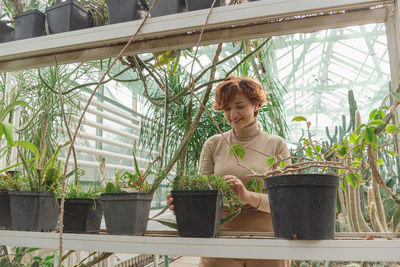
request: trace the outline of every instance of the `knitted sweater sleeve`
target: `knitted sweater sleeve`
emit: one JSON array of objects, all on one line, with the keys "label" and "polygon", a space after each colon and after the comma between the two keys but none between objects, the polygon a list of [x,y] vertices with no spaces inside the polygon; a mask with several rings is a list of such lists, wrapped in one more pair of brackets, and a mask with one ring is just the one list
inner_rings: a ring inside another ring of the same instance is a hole
[{"label": "knitted sweater sleeve", "polygon": [[202,175],[209,175],[214,173],[214,161],[213,156],[214,150],[214,146],[212,137],[211,136],[204,144],[200,155],[199,166],[199,173]]},{"label": "knitted sweater sleeve", "polygon": [[[288,158],[290,155],[289,150],[287,145],[283,139],[279,138],[279,142],[277,144],[276,151],[276,155],[274,155],[275,157],[279,156],[283,158]],[[260,203],[257,209],[263,212],[270,213],[270,207],[269,203],[268,194],[264,193],[261,193],[260,196],[261,198]]]}]

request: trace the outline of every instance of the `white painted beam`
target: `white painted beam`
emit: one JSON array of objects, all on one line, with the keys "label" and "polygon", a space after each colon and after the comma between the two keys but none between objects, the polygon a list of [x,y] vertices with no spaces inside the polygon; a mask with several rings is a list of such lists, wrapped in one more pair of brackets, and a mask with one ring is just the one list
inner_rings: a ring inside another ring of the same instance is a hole
[{"label": "white painted beam", "polygon": [[[214,9],[206,29],[210,34],[205,33],[203,44],[265,36],[272,33],[276,35],[304,31],[342,26],[384,21],[386,15],[381,8],[367,10],[363,8],[380,4],[385,6],[393,4],[394,0],[321,0],[317,1],[309,0],[263,0],[235,5],[218,7]],[[58,63],[68,63],[116,56],[130,36],[135,33],[141,21],[128,22],[34,38],[0,44],[0,71],[10,71],[51,65],[55,64],[54,54],[57,54]],[[150,52],[194,46],[197,42],[198,35],[207,17],[209,10],[200,10],[152,18],[147,21],[134,45],[129,49],[128,54]],[[334,12],[347,9],[358,9],[350,14]],[[359,17],[355,14],[360,13],[364,15]]]},{"label": "white painted beam", "polygon": [[[400,261],[400,240],[375,239],[371,240],[325,240],[317,241],[283,240],[267,238],[196,238],[141,236],[128,236],[72,234],[63,234],[63,248],[67,250],[71,249],[75,250],[128,253],[168,255],[197,256],[232,258],[277,259],[318,260],[358,261]],[[0,245],[50,248],[57,249],[59,245],[59,235],[55,233],[44,233],[2,230],[0,234]]]}]

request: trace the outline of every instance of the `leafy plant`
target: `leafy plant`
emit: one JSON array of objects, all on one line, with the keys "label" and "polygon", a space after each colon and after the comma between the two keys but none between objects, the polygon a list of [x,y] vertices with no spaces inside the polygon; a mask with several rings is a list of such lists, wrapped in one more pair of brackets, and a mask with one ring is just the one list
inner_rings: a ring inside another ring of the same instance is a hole
[{"label": "leafy plant", "polygon": [[223,204],[227,206],[229,210],[229,215],[225,218],[222,219],[221,224],[229,221],[235,217],[240,213],[242,204],[238,196],[232,189],[230,185],[226,183],[223,176],[212,174],[208,176],[206,175],[202,175],[191,173],[186,175],[180,176],[176,176],[173,183],[173,190],[217,190],[221,191]]},{"label": "leafy plant", "polygon": [[[114,181],[106,183],[105,190],[103,190],[107,193],[135,192],[150,192],[150,187],[146,179],[152,172],[152,168],[155,163],[159,160],[159,157],[155,159],[152,163],[150,163],[146,170],[143,172],[139,169],[139,165],[137,161],[136,154],[136,142],[134,142],[133,146],[132,155],[133,155],[135,174],[127,171],[119,171],[115,173]],[[100,171],[102,174],[104,179],[106,180],[105,171],[104,173],[105,164],[105,160],[106,159],[102,158],[100,166]]]},{"label": "leafy plant", "polygon": [[[0,189],[13,190],[19,190],[21,181],[21,173],[17,171],[8,171],[4,174],[0,174]],[[0,173],[2,173],[1,170]]]},{"label": "leafy plant", "polygon": [[[44,191],[52,191],[56,189],[62,176],[63,172],[61,165],[61,162],[57,160],[58,154],[61,148],[66,146],[70,143],[68,142],[58,147],[55,152],[50,159],[45,160],[44,153],[40,153],[38,148],[31,143],[27,141],[16,141],[15,143],[17,146],[18,152],[22,162],[23,170],[23,174],[26,179],[28,183],[27,188],[22,188],[20,189],[39,192]],[[20,148],[23,148],[29,150],[32,157],[31,159],[27,160],[25,156],[22,152]],[[72,170],[74,171],[69,172],[67,176],[68,177],[74,174],[76,170]]]}]

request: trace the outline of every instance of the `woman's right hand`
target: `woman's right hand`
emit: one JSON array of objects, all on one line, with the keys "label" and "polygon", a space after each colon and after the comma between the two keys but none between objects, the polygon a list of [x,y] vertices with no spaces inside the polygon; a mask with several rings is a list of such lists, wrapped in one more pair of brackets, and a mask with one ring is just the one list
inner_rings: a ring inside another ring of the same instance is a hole
[{"label": "woman's right hand", "polygon": [[174,208],[172,195],[169,193],[167,195],[167,205],[169,209],[173,211],[173,214],[175,214],[175,212]]}]

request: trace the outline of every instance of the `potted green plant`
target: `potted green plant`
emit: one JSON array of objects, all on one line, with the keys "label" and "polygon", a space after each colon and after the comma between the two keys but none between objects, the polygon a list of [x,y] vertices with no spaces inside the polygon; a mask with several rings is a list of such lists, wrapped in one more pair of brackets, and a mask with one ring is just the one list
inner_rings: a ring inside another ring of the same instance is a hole
[{"label": "potted green plant", "polygon": [[[371,168],[378,163],[379,159],[371,159],[368,150],[378,149],[378,128],[385,129],[389,134],[398,131],[398,127],[394,125],[389,125],[383,121],[385,115],[383,111],[375,110],[370,113],[370,121],[366,124],[357,123],[358,127],[344,138],[344,142],[327,147],[313,139],[310,133],[310,123],[303,116],[295,117],[294,121],[306,121],[307,125],[308,138],[301,138],[302,147],[292,156],[293,164],[287,164],[285,159],[268,158],[267,163],[271,168],[264,179],[268,192],[275,235],[278,238],[311,240],[324,239],[333,239],[335,229],[337,189],[340,180],[343,188],[346,182],[355,187],[362,178],[360,173],[362,165]],[[367,165],[363,164],[364,159],[368,161]]]},{"label": "potted green plant", "polygon": [[74,0],[66,0],[66,1],[58,3],[52,6],[46,8],[46,12],[48,25],[50,34],[54,34],[64,32],[71,31],[93,27],[93,20],[91,15],[89,11],[85,8],[75,3]]},{"label": "potted green plant", "polygon": [[[103,212],[101,203],[99,199],[103,190],[102,186],[91,183],[86,190],[83,190],[82,185],[78,183],[73,182],[67,185],[67,191],[65,196],[64,211],[64,226],[63,231],[67,233],[99,233],[101,222]],[[82,170],[78,171],[83,174]]]},{"label": "potted green plant", "polygon": [[11,229],[11,215],[9,195],[8,192],[18,189],[18,184],[19,180],[18,178],[19,172],[13,171],[7,171],[7,173],[4,169],[0,171],[0,173],[5,172],[5,174],[0,174],[0,214],[1,214],[0,219],[0,229],[2,230]]},{"label": "potted green plant", "polygon": [[[107,234],[124,235],[144,235],[146,232],[148,219],[153,193],[150,193],[150,188],[146,179],[152,172],[152,166],[158,159],[151,163],[146,170],[142,173],[139,168],[135,153],[136,144],[134,143],[133,154],[135,173],[133,173],[126,171],[119,171],[115,173],[114,180],[106,183],[104,192],[100,197],[103,208]],[[100,165],[101,172],[104,178],[107,178],[104,172],[105,162],[103,158]],[[123,216],[124,220],[120,220]]]},{"label": "potted green plant", "polygon": [[[12,228],[14,230],[39,231],[46,232],[54,230],[58,221],[59,209],[57,199],[54,192],[57,188],[62,175],[62,171],[61,162],[57,160],[58,154],[60,149],[69,144],[67,143],[58,147],[50,158],[45,160],[44,145],[40,150],[34,145],[27,141],[16,141],[17,150],[22,162],[23,170],[20,177],[21,181],[19,185],[18,191],[9,191]],[[28,150],[32,157],[28,160],[24,154],[23,148]]]},{"label": "potted green plant", "polygon": [[14,40],[14,28],[11,27],[6,24],[5,22],[1,21],[0,22],[0,43],[7,42]]},{"label": "potted green plant", "polygon": [[43,13],[37,9],[33,9],[17,14],[14,19],[15,29],[15,39],[18,40],[41,36],[45,35],[45,21],[46,17],[44,13]]},{"label": "potted green plant", "polygon": [[[173,188],[171,194],[174,200],[174,209],[176,216],[177,227],[179,235],[185,237],[217,237],[219,233],[220,224],[230,220],[240,212],[241,203],[236,195],[225,181],[223,177],[218,175],[209,175],[211,176],[193,174],[182,176],[177,176],[174,181]],[[222,218],[222,208],[223,204],[228,205],[230,214],[226,218]]]}]

